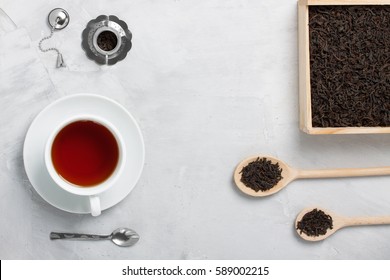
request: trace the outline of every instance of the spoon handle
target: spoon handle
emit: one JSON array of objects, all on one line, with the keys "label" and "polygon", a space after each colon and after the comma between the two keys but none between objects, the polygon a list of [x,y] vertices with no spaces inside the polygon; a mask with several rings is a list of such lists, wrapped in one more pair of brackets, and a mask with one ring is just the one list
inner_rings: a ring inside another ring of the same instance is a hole
[{"label": "spoon handle", "polygon": [[375,167],[371,168],[349,168],[331,169],[309,170],[297,170],[297,178],[326,178],[349,177],[354,177],[371,176],[386,175],[390,175],[390,167]]},{"label": "spoon handle", "polygon": [[371,225],[379,225],[390,224],[390,216],[383,216],[379,217],[362,217],[346,218],[345,225],[348,226],[352,226]]},{"label": "spoon handle", "polygon": [[51,240],[62,239],[84,240],[96,240],[94,241],[102,240],[106,240],[111,238],[111,235],[99,235],[91,234],[71,233],[67,233],[55,232],[51,232],[50,234],[50,238]]}]

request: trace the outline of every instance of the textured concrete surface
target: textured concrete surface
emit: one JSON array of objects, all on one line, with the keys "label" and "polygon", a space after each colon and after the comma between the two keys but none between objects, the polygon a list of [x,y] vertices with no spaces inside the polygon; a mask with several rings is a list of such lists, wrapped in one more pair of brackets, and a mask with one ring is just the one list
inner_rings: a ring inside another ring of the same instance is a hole
[{"label": "textured concrete surface", "polygon": [[[232,181],[232,173],[237,163],[247,156],[262,153],[280,157],[292,166],[307,168],[390,166],[390,135],[348,135],[308,136],[298,130],[297,8],[295,0],[265,1],[224,0],[202,1],[123,1],[80,1],[25,1],[1,0],[0,7],[15,23],[14,31],[7,26],[0,35],[0,259],[390,259],[389,226],[364,227],[345,229],[323,242],[312,244],[299,239],[294,232],[293,223],[300,210],[309,206],[321,206],[344,215],[390,215],[390,177],[296,181],[276,195],[263,199],[247,197],[236,190]],[[95,93],[111,97],[121,103],[136,117],[144,134],[146,149],[146,164],[138,185],[121,203],[106,211],[99,217],[66,213],[51,206],[38,195],[28,181],[23,167],[22,148],[25,134],[34,116],[47,105],[60,97],[81,92]],[[87,22],[101,14],[113,14],[126,21],[133,34],[133,48],[125,60],[111,67],[102,67],[87,59],[81,47],[81,33]],[[65,231],[107,233],[120,226],[134,228],[141,236],[140,242],[132,248],[119,248],[108,242],[54,242],[49,240],[49,231]],[[55,34],[51,42],[62,51],[68,68],[55,69],[55,53],[39,53],[37,42],[50,31],[46,23],[47,13],[54,7],[63,7],[70,13],[71,21],[67,28]]]}]

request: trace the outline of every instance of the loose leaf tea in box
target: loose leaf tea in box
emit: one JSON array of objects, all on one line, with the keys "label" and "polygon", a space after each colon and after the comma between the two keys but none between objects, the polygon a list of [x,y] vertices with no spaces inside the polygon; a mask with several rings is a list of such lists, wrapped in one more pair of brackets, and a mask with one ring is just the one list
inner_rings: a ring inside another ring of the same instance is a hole
[{"label": "loose leaf tea in box", "polygon": [[313,127],[385,127],[390,126],[390,6],[368,6],[309,6],[309,34],[312,122]]}]

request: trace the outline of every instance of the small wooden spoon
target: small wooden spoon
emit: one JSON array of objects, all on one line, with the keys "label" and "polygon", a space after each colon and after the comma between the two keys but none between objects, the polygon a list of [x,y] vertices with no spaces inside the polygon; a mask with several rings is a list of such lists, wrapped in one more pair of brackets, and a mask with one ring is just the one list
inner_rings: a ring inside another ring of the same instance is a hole
[{"label": "small wooden spoon", "polygon": [[[234,172],[234,180],[237,187],[243,192],[251,196],[262,197],[271,195],[279,191],[285,187],[291,182],[297,179],[312,178],[326,178],[349,177],[371,176],[386,175],[390,175],[390,167],[361,168],[347,168],[333,169],[311,170],[296,169],[289,166],[287,164],[280,160],[271,156],[263,155],[257,155],[245,159],[239,163]],[[277,162],[282,170],[282,179],[272,188],[266,191],[255,191],[241,182],[241,172],[243,168],[251,162],[255,161],[258,158],[266,158],[274,164]]]},{"label": "small wooden spoon", "polygon": [[[312,208],[307,208],[300,212],[296,219],[295,224],[295,228],[299,236],[304,239],[308,241],[320,241],[326,239],[340,229],[346,227],[354,226],[375,225],[379,225],[390,224],[390,216],[374,217],[346,217],[338,215],[332,212],[325,209],[321,209],[317,207],[310,207]],[[307,213],[311,211],[315,208],[324,212],[332,217],[333,223],[333,228],[327,230],[326,234],[317,236],[307,236],[304,232],[300,233],[300,231],[297,227],[298,222],[301,221],[303,216]]]}]

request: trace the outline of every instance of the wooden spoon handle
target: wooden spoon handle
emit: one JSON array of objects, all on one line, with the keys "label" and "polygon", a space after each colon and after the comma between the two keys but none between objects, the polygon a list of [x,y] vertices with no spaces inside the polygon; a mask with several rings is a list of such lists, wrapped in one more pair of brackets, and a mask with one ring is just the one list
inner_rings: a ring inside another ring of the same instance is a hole
[{"label": "wooden spoon handle", "polygon": [[311,170],[297,170],[297,178],[327,178],[350,177],[374,176],[383,175],[390,175],[390,167],[376,167],[372,168],[347,168],[333,169]]},{"label": "wooden spoon handle", "polygon": [[363,217],[349,218],[345,220],[345,226],[351,226],[370,225],[379,225],[390,224],[390,216],[384,216],[380,217]]}]

